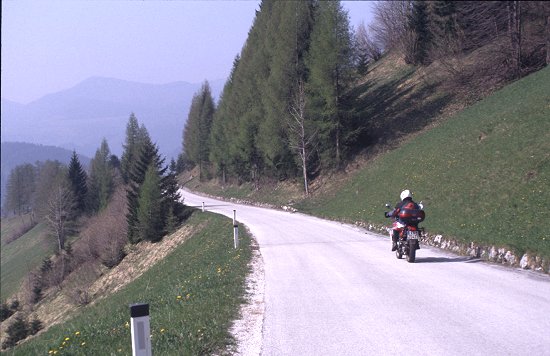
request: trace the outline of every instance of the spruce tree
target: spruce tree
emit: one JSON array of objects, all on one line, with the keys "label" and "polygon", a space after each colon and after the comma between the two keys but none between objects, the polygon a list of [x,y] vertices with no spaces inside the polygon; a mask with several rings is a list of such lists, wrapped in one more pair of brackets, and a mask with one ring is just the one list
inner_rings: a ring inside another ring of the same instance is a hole
[{"label": "spruce tree", "polygon": [[87,183],[87,176],[81,165],[75,150],[73,152],[69,166],[68,177],[73,195],[75,199],[77,213],[81,214],[86,211],[88,197],[87,196],[88,192]]},{"label": "spruce tree", "polygon": [[344,143],[343,139],[345,132],[345,113],[343,109],[345,94],[352,79],[353,67],[353,59],[352,42],[348,16],[338,1],[322,2],[317,3],[314,24],[311,36],[311,42],[306,63],[309,70],[309,76],[307,84],[309,111],[314,118],[318,130],[319,148],[323,165],[327,166],[340,167]]},{"label": "spruce tree", "polygon": [[139,236],[141,240],[145,240],[155,242],[161,239],[163,234],[162,207],[161,201],[162,199],[160,187],[160,178],[153,162],[151,162],[145,174],[144,181],[140,188],[138,200],[137,217],[139,229]]},{"label": "spruce tree", "polygon": [[[161,177],[159,189],[163,192],[162,198],[173,188],[168,189],[164,184],[165,174],[168,167],[163,167],[164,159],[160,156],[157,146],[151,142],[146,128],[143,125],[140,129],[140,145],[141,149],[138,158],[133,166],[132,170],[129,174],[129,182],[127,186],[127,193],[128,211],[126,216],[128,225],[128,238],[131,243],[138,243],[142,238],[140,234],[139,215],[138,217],[140,204],[139,198],[141,190],[145,180],[146,173],[150,166],[155,167],[158,177]],[[175,182],[175,176],[173,181]]]},{"label": "spruce tree", "polygon": [[[210,150],[209,159],[213,166],[216,175],[222,180],[222,184],[226,184],[226,178],[231,165],[231,154],[229,148],[229,143],[233,133],[231,129],[231,123],[235,121],[235,114],[233,113],[234,101],[233,83],[235,76],[235,72],[239,62],[240,58],[237,54],[230,74],[224,86],[219,104],[214,114],[210,138]],[[178,159],[178,167],[184,165],[185,154],[182,154]]]},{"label": "spruce tree", "polygon": [[425,1],[418,0],[414,1],[411,13],[409,17],[409,26],[415,35],[415,44],[413,52],[413,63],[423,65],[429,63],[429,53],[431,46],[433,37],[430,28],[428,9],[427,5]]},{"label": "spruce tree", "polygon": [[139,143],[139,134],[140,129],[138,121],[133,112],[129,118],[126,128],[126,135],[125,142],[123,145],[123,152],[120,163],[122,176],[125,183],[129,183],[129,175],[132,169],[134,162],[138,159],[139,149],[138,145]]},{"label": "spruce tree", "polygon": [[106,139],[103,139],[101,145],[91,162],[89,193],[89,205],[92,211],[99,211],[106,207],[114,190],[114,171],[110,164],[110,150]]},{"label": "spruce tree", "polygon": [[187,121],[184,129],[183,140],[183,146],[186,154],[190,161],[199,166],[199,175],[201,180],[203,176],[204,166],[209,161],[210,141],[210,135],[215,108],[209,84],[206,80],[199,92],[194,95],[191,105]]}]

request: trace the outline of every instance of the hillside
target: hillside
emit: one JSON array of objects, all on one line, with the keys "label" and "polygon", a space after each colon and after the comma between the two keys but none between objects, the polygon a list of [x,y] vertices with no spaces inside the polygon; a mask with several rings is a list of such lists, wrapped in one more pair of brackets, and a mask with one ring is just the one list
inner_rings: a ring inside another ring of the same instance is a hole
[{"label": "hillside", "polygon": [[[550,186],[550,106],[550,67],[508,85],[477,103],[464,87],[450,91],[445,81],[445,73],[435,67],[415,68],[388,56],[375,64],[356,88],[355,94],[362,106],[356,108],[372,118],[369,136],[376,139],[347,166],[346,171],[318,177],[312,184],[313,196],[306,200],[300,192],[300,181],[265,186],[259,189],[250,184],[220,187],[216,182],[203,183],[183,177],[188,187],[213,194],[281,205],[293,204],[298,210],[334,219],[363,224],[389,224],[383,217],[385,202],[395,203],[401,190],[407,188],[414,191],[416,199],[425,201],[428,218],[424,224],[431,235],[439,234],[462,243],[473,243],[477,246],[503,247],[521,255],[527,252],[550,258],[550,237],[544,227],[536,222],[550,220],[550,194],[546,187]],[[470,91],[490,93],[492,88],[472,87]]]},{"label": "hillside", "polygon": [[545,227],[537,222],[550,221],[550,192],[544,188],[550,186],[550,106],[550,68],[547,68],[511,84],[434,128],[407,141],[396,149],[379,156],[354,174],[343,184],[300,205],[301,209],[332,218],[381,224],[386,223],[382,215],[385,201],[395,202],[401,189],[412,189],[417,200],[425,201],[427,215],[425,225],[431,233],[451,236],[466,242],[507,247],[519,253],[534,252],[550,258],[550,238]]},{"label": "hillside", "polygon": [[75,305],[70,292],[77,280],[67,280],[61,288],[51,291],[30,311],[19,312],[1,324],[3,340],[6,336],[6,328],[18,314],[29,314],[41,320],[45,329],[4,353],[11,355],[62,354],[81,355],[100,355],[113,353],[131,354],[131,350],[128,305],[139,302],[150,304],[152,348],[157,354],[219,354],[235,343],[229,329],[232,321],[238,318],[238,311],[245,295],[245,279],[252,256],[251,239],[246,231],[242,231],[239,250],[234,249],[230,238],[225,238],[231,227],[230,220],[213,214],[196,212],[182,227],[158,243],[142,242],[129,248],[128,255],[121,264],[111,269],[103,269],[101,275],[88,289],[94,301],[88,305]]},{"label": "hillside", "polygon": [[[201,85],[184,82],[176,82],[165,84],[149,84],[126,81],[112,78],[92,77],[66,90],[47,95],[26,105],[19,104],[2,99],[2,141],[20,141],[59,146],[69,149],[73,149],[92,157],[104,136],[108,141],[112,152],[117,155],[121,154],[125,133],[125,128],[130,115],[133,111],[140,122],[144,123],[153,139],[158,142],[161,152],[174,158],[181,149],[182,132],[193,94],[199,89]],[[224,82],[220,80],[211,83],[213,93],[217,98]]]}]

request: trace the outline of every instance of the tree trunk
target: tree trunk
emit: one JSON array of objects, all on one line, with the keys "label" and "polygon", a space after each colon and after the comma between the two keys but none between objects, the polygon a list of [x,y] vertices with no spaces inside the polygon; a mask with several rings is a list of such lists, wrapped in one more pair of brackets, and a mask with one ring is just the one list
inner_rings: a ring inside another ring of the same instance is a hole
[{"label": "tree trunk", "polygon": [[511,50],[512,68],[513,74],[516,79],[520,77],[521,73],[521,18],[520,1],[509,1],[507,6],[508,10],[508,29],[510,41]]},{"label": "tree trunk", "polygon": [[547,3],[543,5],[543,9],[545,10],[545,24],[546,32],[545,30],[546,36],[546,65],[550,65],[550,7]]}]

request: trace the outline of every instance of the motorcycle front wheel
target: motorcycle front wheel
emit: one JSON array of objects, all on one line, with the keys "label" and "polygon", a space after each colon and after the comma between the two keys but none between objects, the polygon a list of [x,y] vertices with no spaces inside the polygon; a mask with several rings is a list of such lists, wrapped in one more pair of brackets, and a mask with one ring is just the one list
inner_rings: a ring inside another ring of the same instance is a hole
[{"label": "motorcycle front wheel", "polygon": [[395,251],[397,259],[401,259],[403,255],[403,249],[401,245],[398,245],[398,247],[396,251]]}]

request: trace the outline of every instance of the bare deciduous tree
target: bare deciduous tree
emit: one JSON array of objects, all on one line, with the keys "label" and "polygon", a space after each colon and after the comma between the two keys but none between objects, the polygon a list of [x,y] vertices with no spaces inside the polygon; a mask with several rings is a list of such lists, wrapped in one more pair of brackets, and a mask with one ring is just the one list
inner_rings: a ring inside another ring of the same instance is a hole
[{"label": "bare deciduous tree", "polygon": [[355,46],[357,54],[360,73],[364,75],[364,70],[367,64],[373,61],[376,61],[381,58],[382,54],[382,50],[373,40],[369,34],[363,21],[359,25],[355,37]]},{"label": "bare deciduous tree", "polygon": [[408,26],[408,18],[411,11],[412,1],[379,1],[374,6],[374,19],[369,28],[373,35],[374,43],[385,52],[395,49],[402,51],[405,56],[414,44],[411,38],[411,32]]},{"label": "bare deciduous tree", "polygon": [[307,170],[308,164],[313,151],[312,147],[317,131],[313,131],[307,127],[307,122],[305,113],[306,101],[306,97],[304,83],[300,80],[298,83],[293,101],[290,108],[290,118],[288,122],[289,136],[289,141],[291,149],[297,152],[300,160],[299,164],[302,168],[302,173],[304,181],[304,187],[305,195],[309,196],[308,169]]},{"label": "bare deciduous tree", "polygon": [[60,183],[52,190],[48,203],[48,212],[46,216],[46,220],[50,229],[54,235],[57,241],[59,251],[64,250],[65,248],[65,242],[68,235],[72,231],[75,215],[75,202],[70,189],[65,185],[67,184]]}]

